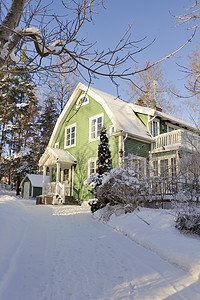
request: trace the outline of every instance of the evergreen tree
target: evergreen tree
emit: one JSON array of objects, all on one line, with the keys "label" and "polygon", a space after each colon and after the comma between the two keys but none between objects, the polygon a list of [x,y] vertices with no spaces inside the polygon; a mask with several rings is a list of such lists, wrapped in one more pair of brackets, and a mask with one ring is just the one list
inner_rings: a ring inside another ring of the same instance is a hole
[{"label": "evergreen tree", "polygon": [[0,102],[2,103],[3,111],[1,114],[1,124],[0,122],[1,134],[0,146],[1,154],[1,167],[3,170],[4,176],[8,176],[9,180],[9,183],[14,182],[16,186],[16,191],[19,195],[19,186],[22,179],[26,173],[36,171],[37,165],[36,153],[33,152],[33,148],[36,137],[36,132],[35,127],[38,111],[38,101],[35,95],[35,89],[36,87],[32,80],[30,73],[30,67],[26,67],[26,63],[27,59],[26,54],[26,49],[23,50],[21,56],[21,62],[20,66],[8,64],[8,72],[1,78],[0,85]]},{"label": "evergreen tree", "polygon": [[105,125],[104,125],[101,130],[100,135],[100,143],[98,147],[98,152],[97,169],[97,173],[91,176],[88,180],[86,184],[86,186],[90,185],[92,182],[93,186],[93,190],[90,191],[95,195],[95,200],[94,200],[89,203],[91,207],[91,211],[94,212],[99,209],[102,208],[107,205],[108,202],[107,202],[105,198],[102,202],[102,199],[97,199],[98,190],[102,183],[103,178],[111,171],[112,167],[111,153],[109,149],[110,145],[109,146],[109,141],[107,135],[107,129]]},{"label": "evergreen tree", "polygon": [[57,119],[59,115],[57,106],[54,99],[51,95],[49,95],[44,102],[44,106],[41,113],[39,120],[40,138],[40,149],[39,151],[41,156],[43,154],[45,150],[48,145],[49,141],[50,138],[56,123]]},{"label": "evergreen tree", "polygon": [[109,146],[110,148],[109,141],[107,135],[107,130],[106,126],[103,126],[100,133],[100,143],[98,147],[98,149],[97,172],[99,175],[103,175],[104,173],[109,172],[112,168],[111,151],[110,153]]}]

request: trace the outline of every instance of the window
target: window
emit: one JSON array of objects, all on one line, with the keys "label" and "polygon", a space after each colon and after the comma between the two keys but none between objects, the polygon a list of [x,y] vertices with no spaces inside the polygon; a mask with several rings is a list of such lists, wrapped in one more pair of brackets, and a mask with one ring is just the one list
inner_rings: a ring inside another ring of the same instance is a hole
[{"label": "window", "polygon": [[65,130],[65,148],[71,147],[76,145],[76,124],[72,124],[72,125],[66,127]]},{"label": "window", "polygon": [[153,161],[153,174],[154,176],[158,176],[158,161],[156,160],[157,161]]},{"label": "window", "polygon": [[146,173],[146,158],[130,154],[128,156],[124,157],[124,168],[129,168],[133,169],[136,173],[136,175],[138,178],[142,178]]},{"label": "window", "polygon": [[167,129],[168,132],[174,131],[176,129],[170,126],[168,126]]},{"label": "window", "polygon": [[57,149],[59,149],[59,142],[55,143],[55,146],[53,146]]},{"label": "window", "polygon": [[174,177],[176,176],[176,158],[174,157],[175,158],[171,158],[171,176]]},{"label": "window", "polygon": [[112,125],[109,126],[110,130],[110,137],[115,131],[115,127]]},{"label": "window", "polygon": [[169,173],[168,164],[168,159],[163,159],[165,160],[160,160],[160,176],[163,177],[168,177]]},{"label": "window", "polygon": [[153,120],[151,123],[151,133],[153,137],[155,137],[160,134],[160,130],[159,125],[160,125],[159,120]]},{"label": "window", "polygon": [[89,97],[85,94],[84,94],[80,96],[77,102],[76,107],[78,108],[89,103]]},{"label": "window", "polygon": [[96,173],[97,165],[97,158],[90,158],[88,162],[88,174],[89,176],[93,174],[94,173]]},{"label": "window", "polygon": [[92,141],[97,140],[100,135],[100,132],[103,125],[103,114],[101,114],[96,116],[95,116],[91,118],[90,117],[90,122],[89,127],[90,125],[89,132],[90,136],[89,137],[89,141]]}]

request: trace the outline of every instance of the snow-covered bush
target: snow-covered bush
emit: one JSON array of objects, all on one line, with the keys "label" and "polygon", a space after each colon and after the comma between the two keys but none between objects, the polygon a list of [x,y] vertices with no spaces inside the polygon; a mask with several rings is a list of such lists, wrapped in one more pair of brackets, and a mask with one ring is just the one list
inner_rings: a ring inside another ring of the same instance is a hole
[{"label": "snow-covered bush", "polygon": [[143,205],[146,201],[145,193],[147,192],[148,188],[145,183],[141,180],[137,178],[137,174],[133,169],[129,168],[123,169],[125,168],[115,168],[110,171],[110,173],[103,176],[102,183],[97,187],[96,191],[96,195],[98,200],[93,204],[95,210],[102,208],[109,204],[109,207],[119,205],[124,209],[124,213],[131,212],[139,206]]},{"label": "snow-covered bush", "polygon": [[173,195],[173,200],[172,202],[175,209],[177,217],[176,222],[176,228],[188,232],[194,233],[200,235],[200,173],[200,150],[196,138],[192,136],[190,139],[186,136],[185,142],[189,145],[189,149],[187,152],[183,151],[179,151],[179,164],[180,172],[179,179],[180,177],[179,189],[179,193]]},{"label": "snow-covered bush", "polygon": [[196,201],[190,197],[189,197],[187,192],[184,191],[177,193],[175,198],[173,199],[172,204],[176,212],[176,223],[175,227],[181,231],[189,232],[192,233],[200,235],[200,205],[199,201]]},{"label": "snow-covered bush", "polygon": [[181,214],[177,217],[176,222],[176,228],[182,231],[183,231],[200,235],[200,212],[199,214],[195,213],[197,214]]}]

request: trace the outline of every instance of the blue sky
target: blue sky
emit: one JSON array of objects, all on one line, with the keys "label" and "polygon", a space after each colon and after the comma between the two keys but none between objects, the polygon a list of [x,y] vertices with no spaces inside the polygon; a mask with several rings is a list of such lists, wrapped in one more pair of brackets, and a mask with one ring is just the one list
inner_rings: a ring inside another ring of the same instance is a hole
[{"label": "blue sky", "polygon": [[[88,24],[84,29],[84,34],[88,34],[88,41],[97,41],[97,47],[106,49],[113,46],[122,36],[130,23],[134,22],[131,33],[134,41],[146,37],[146,43],[152,41],[155,37],[156,41],[148,49],[135,57],[138,63],[142,65],[147,59],[153,62],[160,59],[174,51],[187,41],[193,33],[188,31],[182,26],[176,27],[174,22],[174,18],[169,14],[181,14],[185,12],[185,9],[193,2],[186,0],[151,0],[153,1],[145,0],[136,1],[132,0],[115,0],[111,1],[105,0],[106,9],[100,9],[100,13],[94,17],[94,24]],[[184,83],[184,74],[180,72],[177,63],[181,65],[187,65],[187,54],[191,52],[192,46],[188,44],[184,49],[177,54],[175,58],[168,59],[161,64],[167,74],[168,79],[174,82],[181,94],[185,94]],[[95,87],[111,94],[116,95],[116,89],[112,82],[106,78],[101,78],[94,81],[94,87]],[[120,87],[120,94],[121,98],[126,99],[127,82],[121,82]],[[195,41],[200,37],[196,34]]]}]

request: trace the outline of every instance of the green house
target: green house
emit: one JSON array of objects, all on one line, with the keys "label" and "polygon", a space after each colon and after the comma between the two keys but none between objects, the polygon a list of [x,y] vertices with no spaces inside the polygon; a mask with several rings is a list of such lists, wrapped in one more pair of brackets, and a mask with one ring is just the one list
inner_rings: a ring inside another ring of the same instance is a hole
[{"label": "green house", "polygon": [[[189,148],[184,135],[193,134],[197,128],[181,120],[167,115],[157,108],[149,108],[129,103],[92,87],[79,83],[70,98],[58,119],[46,150],[39,162],[39,167],[43,169],[43,196],[52,196],[52,203],[69,203],[74,199],[81,201],[85,200],[89,200],[92,196],[88,189],[84,187],[84,182],[90,174],[94,173],[96,169],[97,156],[100,130],[103,125],[106,125],[109,138],[113,167],[121,166],[125,158],[132,155],[133,161],[142,162],[144,166],[151,165],[158,173],[162,173],[163,168],[167,166],[171,171],[169,172],[175,172],[178,165],[179,155],[180,150]],[[148,173],[149,167],[144,167],[144,172]],[[50,181],[45,181],[48,174]]]}]

